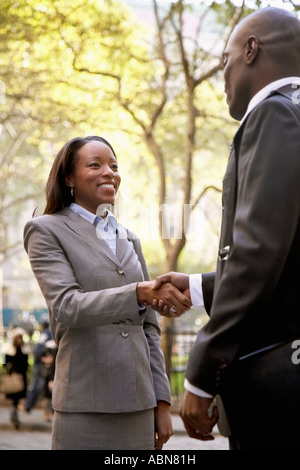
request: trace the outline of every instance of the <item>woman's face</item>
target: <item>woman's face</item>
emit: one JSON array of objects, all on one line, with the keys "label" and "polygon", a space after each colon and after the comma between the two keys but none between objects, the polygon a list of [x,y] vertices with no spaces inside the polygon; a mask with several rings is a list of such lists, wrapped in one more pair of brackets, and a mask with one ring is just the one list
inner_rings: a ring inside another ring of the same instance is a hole
[{"label": "woman's face", "polygon": [[91,141],[79,149],[75,161],[75,169],[73,173],[66,181],[69,186],[73,186],[74,196],[74,202],[80,205],[91,212],[96,213],[98,207],[102,204],[113,204],[121,181],[116,158],[110,148],[104,143],[97,141]]},{"label": "woman's face", "polygon": [[16,347],[20,347],[23,343],[23,338],[21,334],[19,334],[15,336],[13,342],[13,343]]}]

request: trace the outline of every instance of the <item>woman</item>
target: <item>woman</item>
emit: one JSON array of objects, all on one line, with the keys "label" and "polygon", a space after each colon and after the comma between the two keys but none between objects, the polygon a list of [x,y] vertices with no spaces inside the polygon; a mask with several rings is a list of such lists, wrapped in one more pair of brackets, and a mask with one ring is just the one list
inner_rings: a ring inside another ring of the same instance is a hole
[{"label": "woman", "polygon": [[20,426],[20,423],[18,413],[18,406],[20,400],[26,397],[27,383],[28,356],[30,351],[26,344],[24,344],[23,337],[25,331],[21,328],[17,327],[12,330],[11,335],[11,343],[8,343],[5,349],[5,354],[6,372],[9,373],[13,372],[21,374],[23,378],[24,385],[24,389],[19,392],[11,394],[7,394],[7,398],[11,399],[13,403],[13,408],[11,414],[11,420],[17,430]]},{"label": "woman", "polygon": [[53,391],[53,405],[54,411],[52,441],[52,449],[161,449],[172,434],[172,428],[169,410],[170,402],[170,391],[160,344],[160,333],[155,312],[144,305],[151,305],[154,298],[163,300],[169,308],[174,309],[180,314],[191,306],[190,300],[170,284],[164,284],[157,292],[152,289],[154,282],[150,281],[139,241],[133,233],[119,224],[107,207],[113,205],[121,181],[116,155],[110,144],[102,137],[73,138],[59,152],[52,166],[46,189],[46,207],[43,216],[34,218],[25,225],[24,244],[29,256],[32,268],[48,305],[52,332],[58,348]]}]

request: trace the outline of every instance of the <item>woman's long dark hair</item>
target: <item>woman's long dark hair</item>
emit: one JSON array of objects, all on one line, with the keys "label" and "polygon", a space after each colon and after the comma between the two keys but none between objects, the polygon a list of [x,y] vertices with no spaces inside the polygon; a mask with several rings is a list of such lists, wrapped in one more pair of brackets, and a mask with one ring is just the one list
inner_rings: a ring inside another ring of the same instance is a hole
[{"label": "woman's long dark hair", "polygon": [[77,137],[72,139],[63,146],[56,156],[51,169],[46,186],[46,206],[43,214],[52,214],[70,205],[73,201],[70,188],[66,183],[66,178],[72,174],[75,168],[75,162],[78,150],[83,146],[91,141],[99,141],[107,145],[112,151],[115,157],[116,155],[110,143],[103,138],[98,136],[89,136],[85,137]]}]

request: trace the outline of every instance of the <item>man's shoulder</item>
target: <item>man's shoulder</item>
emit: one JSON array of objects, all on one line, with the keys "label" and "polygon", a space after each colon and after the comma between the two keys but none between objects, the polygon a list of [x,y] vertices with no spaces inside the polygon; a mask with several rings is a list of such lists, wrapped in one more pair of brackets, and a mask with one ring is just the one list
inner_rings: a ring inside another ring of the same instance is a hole
[{"label": "man's shoulder", "polygon": [[280,126],[280,118],[286,115],[286,118],[294,120],[297,115],[300,120],[300,89],[293,89],[290,85],[274,91],[258,104],[249,114],[244,122],[245,126],[243,127],[248,127],[254,122],[263,120],[267,118],[271,119],[276,127],[276,123]]},{"label": "man's shoulder", "polygon": [[270,94],[270,98],[272,98],[276,100],[288,100],[291,104],[298,105],[300,104],[300,79],[299,82],[294,82],[288,85],[286,85],[278,89]]},{"label": "man's shoulder", "polygon": [[258,110],[263,110],[268,108],[273,107],[279,110],[286,108],[293,108],[293,110],[300,113],[300,85],[290,84],[273,91],[257,106]]}]

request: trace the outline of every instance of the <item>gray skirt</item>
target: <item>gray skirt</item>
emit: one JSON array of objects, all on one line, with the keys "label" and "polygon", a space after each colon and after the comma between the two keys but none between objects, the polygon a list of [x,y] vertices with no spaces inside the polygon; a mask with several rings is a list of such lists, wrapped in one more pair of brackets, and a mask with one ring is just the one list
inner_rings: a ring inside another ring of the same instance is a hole
[{"label": "gray skirt", "polygon": [[84,413],[54,412],[52,432],[52,450],[154,450],[154,409],[130,413],[115,414],[95,413]]}]

